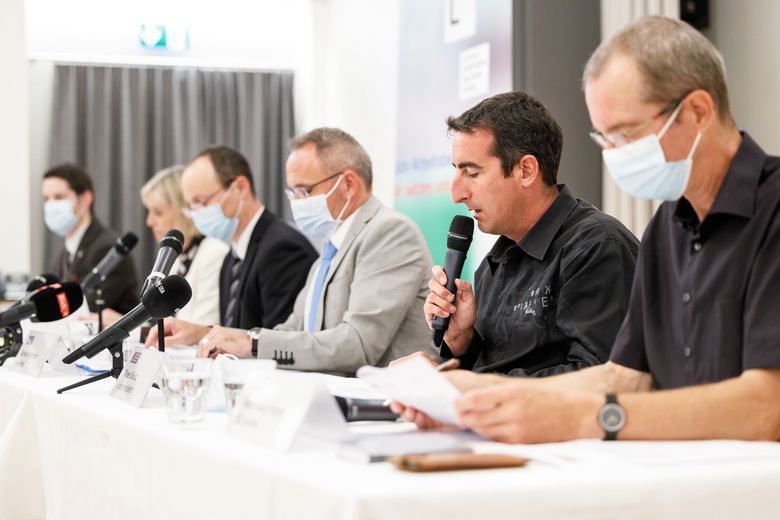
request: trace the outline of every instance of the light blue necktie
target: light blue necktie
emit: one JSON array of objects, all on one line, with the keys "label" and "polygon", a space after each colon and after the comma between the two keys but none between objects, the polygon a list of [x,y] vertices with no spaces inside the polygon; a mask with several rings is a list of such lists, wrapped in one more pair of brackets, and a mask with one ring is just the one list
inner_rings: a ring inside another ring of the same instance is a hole
[{"label": "light blue necktie", "polygon": [[312,333],[315,329],[318,304],[320,299],[331,261],[337,253],[337,249],[329,240],[323,249],[322,260],[315,280],[314,289],[312,295],[307,330]]}]

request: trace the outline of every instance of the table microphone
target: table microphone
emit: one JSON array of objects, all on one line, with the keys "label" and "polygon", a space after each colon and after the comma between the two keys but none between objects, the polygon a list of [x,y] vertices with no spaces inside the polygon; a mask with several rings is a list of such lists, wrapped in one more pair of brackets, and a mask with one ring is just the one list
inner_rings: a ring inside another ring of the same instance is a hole
[{"label": "table microphone", "polygon": [[151,272],[145,280],[141,293],[142,295],[146,293],[147,289],[157,281],[164,279],[170,272],[174,262],[183,249],[184,239],[182,232],[176,229],[171,229],[161,240],[156,259]]},{"label": "table microphone", "polygon": [[[473,238],[474,222],[471,218],[461,215],[456,215],[451,222],[447,238],[447,249],[443,269],[447,277],[446,289],[455,295],[457,290],[455,283],[455,279],[460,277],[467,253]],[[449,317],[445,318],[435,316],[432,321],[433,335],[434,344],[439,348],[442,343],[444,334],[449,326]]]},{"label": "table microphone", "polygon": [[13,307],[0,314],[0,326],[4,327],[34,317],[41,322],[55,321],[68,316],[83,303],[83,293],[80,286],[74,282],[66,282],[45,286],[30,295],[29,300]]},{"label": "table microphone", "polygon": [[114,245],[101,260],[81,282],[82,289],[86,293],[94,291],[98,286],[104,282],[106,278],[114,269],[129,253],[134,248],[138,241],[138,237],[133,232],[128,232],[118,239]]},{"label": "table microphone", "polygon": [[139,304],[112,325],[101,332],[93,339],[63,358],[63,363],[70,364],[85,356],[92,358],[105,348],[109,347],[127,338],[131,331],[151,319],[162,319],[173,314],[189,302],[192,295],[191,287],[183,277],[178,275],[171,275],[161,280],[157,280],[143,295]]}]

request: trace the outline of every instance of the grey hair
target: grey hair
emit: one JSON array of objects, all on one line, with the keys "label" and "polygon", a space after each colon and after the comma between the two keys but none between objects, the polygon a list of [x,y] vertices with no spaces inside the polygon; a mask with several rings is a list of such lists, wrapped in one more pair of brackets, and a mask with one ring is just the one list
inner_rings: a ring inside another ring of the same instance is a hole
[{"label": "grey hair", "polygon": [[635,61],[643,77],[644,91],[642,95],[646,101],[667,103],[680,100],[690,92],[698,89],[705,90],[712,97],[720,118],[724,122],[733,122],[730,110],[726,80],[726,72],[723,57],[713,44],[699,32],[685,22],[661,16],[646,16],[632,23],[601,43],[588,60],[583,73],[583,86],[600,75],[612,57],[616,55],[627,56]]},{"label": "grey hair", "polygon": [[327,127],[317,128],[290,140],[290,150],[294,151],[309,144],[314,145],[321,163],[330,175],[348,169],[352,170],[363,179],[367,189],[370,193],[372,186],[372,165],[371,160],[366,151],[354,137],[340,129]]}]

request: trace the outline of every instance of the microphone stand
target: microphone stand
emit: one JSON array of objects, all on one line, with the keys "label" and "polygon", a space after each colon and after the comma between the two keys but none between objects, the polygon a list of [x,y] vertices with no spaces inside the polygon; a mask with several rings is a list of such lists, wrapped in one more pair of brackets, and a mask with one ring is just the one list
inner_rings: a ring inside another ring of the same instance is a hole
[{"label": "microphone stand", "polygon": [[100,282],[97,287],[95,291],[96,299],[95,298],[96,309],[98,317],[98,328],[97,333],[104,331],[104,326],[102,312],[105,307],[105,300],[103,299],[102,286],[102,282]]},{"label": "microphone stand", "polygon": [[157,321],[158,344],[158,348],[160,352],[165,352],[164,327],[164,318]]},{"label": "microphone stand", "polygon": [[107,372],[93,376],[68,386],[58,389],[56,394],[61,394],[67,391],[110,377],[118,378],[123,369],[123,358],[122,341],[110,345],[108,349],[111,354],[112,362],[112,368]]}]

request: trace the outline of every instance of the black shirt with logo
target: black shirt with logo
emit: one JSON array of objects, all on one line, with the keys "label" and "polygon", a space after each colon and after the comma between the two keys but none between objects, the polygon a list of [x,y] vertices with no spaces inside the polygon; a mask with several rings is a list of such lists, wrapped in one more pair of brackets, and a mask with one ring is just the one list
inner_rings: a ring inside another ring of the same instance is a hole
[{"label": "black shirt with logo", "polygon": [[711,209],[701,222],[686,198],[663,204],[648,226],[643,239],[627,317],[617,337],[611,358],[616,363],[651,374],[657,389],[672,388],[718,381],[740,375],[744,370],[760,368],[780,368],[780,191],[780,158],[769,156],[745,133]]},{"label": "black shirt with logo", "polygon": [[[638,246],[637,238],[618,221],[573,195],[566,186],[560,184],[558,197],[537,223],[518,244],[502,235],[476,271],[474,288],[477,304],[477,316],[474,339],[468,351],[461,359],[463,366],[482,372],[497,372],[517,376],[548,376],[603,363],[608,360],[613,342],[627,309]],[[446,344],[442,348],[442,357],[452,357]]]}]

